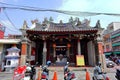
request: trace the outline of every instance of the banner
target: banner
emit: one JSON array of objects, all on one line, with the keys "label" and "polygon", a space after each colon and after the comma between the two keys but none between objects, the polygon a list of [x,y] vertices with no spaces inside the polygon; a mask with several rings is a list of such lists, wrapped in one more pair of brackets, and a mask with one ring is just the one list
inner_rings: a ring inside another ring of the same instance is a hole
[{"label": "banner", "polygon": [[83,55],[76,55],[76,58],[77,66],[85,66],[84,57]]},{"label": "banner", "polygon": [[20,66],[14,70],[13,80],[20,80],[25,77],[26,67],[27,66]]}]

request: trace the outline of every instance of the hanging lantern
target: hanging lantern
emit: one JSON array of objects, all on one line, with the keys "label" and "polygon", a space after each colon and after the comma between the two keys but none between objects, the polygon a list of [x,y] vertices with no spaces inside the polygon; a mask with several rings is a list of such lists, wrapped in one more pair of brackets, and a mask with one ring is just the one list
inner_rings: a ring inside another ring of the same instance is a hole
[{"label": "hanging lantern", "polygon": [[53,45],[54,49],[56,46],[55,42]]},{"label": "hanging lantern", "polygon": [[67,46],[69,49],[71,46],[71,44],[68,43]]}]

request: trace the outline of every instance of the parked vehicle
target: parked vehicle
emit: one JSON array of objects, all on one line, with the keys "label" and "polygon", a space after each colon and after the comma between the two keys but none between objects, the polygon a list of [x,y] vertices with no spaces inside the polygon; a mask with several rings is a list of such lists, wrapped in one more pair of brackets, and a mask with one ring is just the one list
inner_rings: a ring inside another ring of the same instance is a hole
[{"label": "parked vehicle", "polygon": [[28,64],[27,62],[26,64],[27,68],[26,69],[25,76],[23,80],[30,80],[31,78],[32,69],[31,68]]},{"label": "parked vehicle", "polygon": [[48,68],[51,64],[51,61],[47,61],[47,64],[43,66],[41,66],[42,70],[41,77],[43,79],[49,80],[49,72]]},{"label": "parked vehicle", "polygon": [[116,63],[119,67],[120,64],[120,58],[117,58]]},{"label": "parked vehicle", "polygon": [[102,72],[101,63],[98,63],[96,67],[94,69],[93,78],[92,76],[93,80],[107,80],[108,78],[106,75],[106,73]]},{"label": "parked vehicle", "polygon": [[76,78],[75,74],[68,69],[69,63],[68,61],[67,63],[64,67],[64,80],[72,80],[76,79]]},{"label": "parked vehicle", "polygon": [[35,67],[36,67],[38,63],[36,61],[36,64],[31,66],[28,65],[28,63],[26,63],[27,68],[26,69],[25,76],[23,80],[35,80],[36,71]]},{"label": "parked vehicle", "polygon": [[33,65],[31,67],[31,75],[30,76],[31,80],[35,80],[36,71],[35,66],[36,68],[37,64]]},{"label": "parked vehicle", "polygon": [[116,69],[116,75],[115,76],[117,80],[120,80],[120,69]]},{"label": "parked vehicle", "polygon": [[115,63],[112,61],[108,59],[106,59],[106,67],[111,68],[115,66]]}]

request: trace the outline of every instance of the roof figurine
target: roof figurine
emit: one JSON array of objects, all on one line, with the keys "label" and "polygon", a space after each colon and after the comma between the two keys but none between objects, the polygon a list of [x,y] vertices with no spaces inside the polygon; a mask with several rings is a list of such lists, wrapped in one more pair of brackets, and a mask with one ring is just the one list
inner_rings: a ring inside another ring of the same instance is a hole
[{"label": "roof figurine", "polygon": [[69,23],[73,23],[74,22],[73,17],[70,17],[69,22]]},{"label": "roof figurine", "polygon": [[49,20],[49,22],[53,22],[54,21],[52,17],[50,17]]},{"label": "roof figurine", "polygon": [[63,24],[62,20],[60,20],[60,24]]},{"label": "roof figurine", "polygon": [[34,19],[36,20],[31,20],[31,23],[34,24],[34,23],[38,23],[38,19]]},{"label": "roof figurine", "polygon": [[49,22],[47,18],[48,17],[45,17],[43,22],[41,23],[46,24]]},{"label": "roof figurine", "polygon": [[90,22],[90,20],[86,19],[84,19],[81,24],[87,26],[89,26]]},{"label": "roof figurine", "polygon": [[101,28],[100,20],[98,20],[96,24],[95,28]]},{"label": "roof figurine", "polygon": [[81,20],[80,22],[79,18],[77,18],[77,22],[76,26],[82,25],[81,24]]},{"label": "roof figurine", "polygon": [[28,28],[27,23],[27,21],[25,19],[23,25],[22,29],[27,29]]}]

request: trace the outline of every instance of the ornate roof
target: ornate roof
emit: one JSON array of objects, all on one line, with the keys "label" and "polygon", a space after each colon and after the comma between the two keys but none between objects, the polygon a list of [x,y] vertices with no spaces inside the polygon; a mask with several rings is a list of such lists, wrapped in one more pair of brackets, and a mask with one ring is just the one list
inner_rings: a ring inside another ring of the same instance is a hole
[{"label": "ornate roof", "polygon": [[67,23],[62,23],[62,21],[59,22],[61,23],[55,23],[51,22],[46,19],[46,20],[41,23],[40,24],[37,20],[37,22],[33,24],[35,26],[31,28],[27,28],[26,31],[28,33],[34,33],[34,32],[42,34],[43,33],[48,33],[46,34],[55,33],[72,33],[70,32],[76,33],[80,33],[87,32],[87,33],[91,32],[96,33],[98,31],[98,27],[91,27],[89,24],[90,22],[91,21],[86,19],[82,22],[78,20],[74,21],[71,21]]},{"label": "ornate roof", "polygon": [[39,31],[52,32],[59,32],[72,31],[89,31],[94,30],[92,31],[96,30],[95,31],[98,29],[93,27],[87,26],[84,24],[82,24],[78,26],[74,25],[70,23],[56,23],[42,24],[36,23],[35,26],[35,28],[31,29],[27,29],[27,31]]}]

